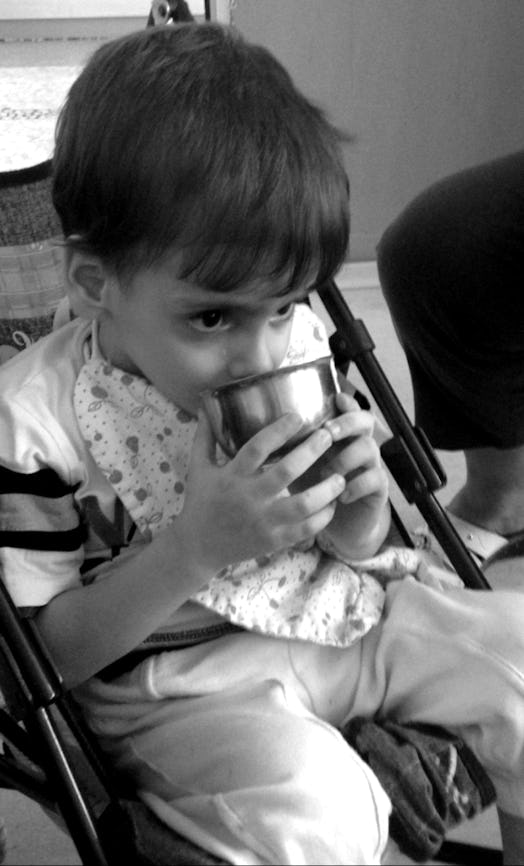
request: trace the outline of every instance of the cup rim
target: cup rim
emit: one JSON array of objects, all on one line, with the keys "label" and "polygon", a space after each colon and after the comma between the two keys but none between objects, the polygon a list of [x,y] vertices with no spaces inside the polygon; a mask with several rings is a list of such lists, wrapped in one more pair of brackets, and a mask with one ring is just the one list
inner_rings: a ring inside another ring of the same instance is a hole
[{"label": "cup rim", "polygon": [[228,391],[246,388],[270,378],[279,378],[285,375],[298,370],[315,366],[322,362],[334,365],[333,355],[325,355],[313,360],[299,364],[280,367],[274,370],[242,378],[226,384],[216,389],[206,389],[202,391],[200,395],[202,398],[213,397],[227,393]]}]

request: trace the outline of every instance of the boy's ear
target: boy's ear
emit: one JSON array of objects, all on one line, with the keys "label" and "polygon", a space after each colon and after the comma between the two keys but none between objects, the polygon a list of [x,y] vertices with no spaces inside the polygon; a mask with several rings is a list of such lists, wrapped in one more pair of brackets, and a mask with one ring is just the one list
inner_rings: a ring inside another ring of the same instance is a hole
[{"label": "boy's ear", "polygon": [[66,246],[65,257],[66,280],[70,305],[74,314],[83,318],[94,319],[100,319],[109,309],[111,292],[115,289],[116,276],[98,256]]}]

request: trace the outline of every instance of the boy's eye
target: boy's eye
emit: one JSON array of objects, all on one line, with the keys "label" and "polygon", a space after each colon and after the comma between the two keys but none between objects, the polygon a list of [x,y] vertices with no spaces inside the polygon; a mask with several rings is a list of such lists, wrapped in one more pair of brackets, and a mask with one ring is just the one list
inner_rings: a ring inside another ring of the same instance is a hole
[{"label": "boy's eye", "polygon": [[273,318],[277,320],[286,320],[291,317],[294,311],[295,303],[291,302],[277,309]]},{"label": "boy's eye", "polygon": [[[224,330],[231,326],[231,316],[223,310],[217,309],[209,309],[201,312],[191,317],[190,322],[191,326],[197,330],[203,332],[212,332]],[[295,302],[290,302],[277,309],[275,313],[271,316],[272,321],[277,323],[286,321],[292,317],[295,306]]]},{"label": "boy's eye", "polygon": [[218,330],[225,326],[224,313],[220,310],[207,310],[191,318],[191,323],[197,330],[208,331]]}]

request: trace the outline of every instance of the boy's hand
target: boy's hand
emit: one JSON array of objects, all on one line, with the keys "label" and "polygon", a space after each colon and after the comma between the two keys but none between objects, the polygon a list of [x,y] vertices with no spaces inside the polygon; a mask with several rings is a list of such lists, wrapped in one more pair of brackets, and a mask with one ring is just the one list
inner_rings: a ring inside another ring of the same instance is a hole
[{"label": "boy's hand", "polygon": [[324,476],[334,473],[342,475],[346,478],[345,488],[339,497],[340,504],[327,533],[339,550],[351,558],[361,558],[374,554],[382,542],[389,524],[388,493],[388,477],[382,462],[379,446],[373,435],[375,419],[372,413],[361,409],[354,398],[344,393],[338,393],[336,400],[341,414],[324,425],[331,435],[334,445],[320,461],[321,471]]},{"label": "boy's hand", "polygon": [[175,522],[178,550],[197,567],[203,569],[202,582],[228,564],[287,548],[316,535],[328,525],[333,518],[337,501],[345,486],[344,477],[336,470],[306,490],[290,495],[287,490],[334,444],[329,430],[320,429],[278,461],[265,466],[268,457],[285,443],[300,428],[300,419],[294,415],[286,415],[256,434],[231,461],[222,466],[217,465],[215,459],[215,441],[206,417],[201,412],[190,463],[183,510]]},{"label": "boy's hand", "polygon": [[378,499],[379,508],[388,497],[388,482],[382,463],[379,446],[373,436],[375,419],[371,412],[361,409],[355,399],[347,394],[339,393],[336,398],[337,406],[342,413],[334,419],[327,421],[324,426],[331,435],[334,445],[322,460],[324,473],[337,472],[345,476],[347,486],[339,498],[340,503],[348,504],[364,498]]}]

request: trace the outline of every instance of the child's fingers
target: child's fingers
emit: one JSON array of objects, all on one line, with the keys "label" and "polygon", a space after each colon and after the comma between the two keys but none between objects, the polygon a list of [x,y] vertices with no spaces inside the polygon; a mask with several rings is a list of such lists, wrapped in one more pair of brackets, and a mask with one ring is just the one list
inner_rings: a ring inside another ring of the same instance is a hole
[{"label": "child's fingers", "polygon": [[374,416],[369,412],[362,410],[358,410],[342,414],[336,418],[325,422],[324,427],[328,430],[332,437],[334,442],[339,442],[345,439],[354,439],[358,437],[363,437],[372,438],[375,424]]},{"label": "child's fingers", "polygon": [[344,448],[342,442],[339,442],[328,455],[329,465],[330,470],[341,474],[347,477],[351,477],[353,473],[381,465],[382,461],[379,447],[375,440],[368,435],[354,437]]},{"label": "child's fingers", "polygon": [[314,537],[331,522],[335,511],[338,499],[345,486],[345,481],[342,476],[335,474],[302,492],[289,497],[280,498],[274,504],[272,511],[273,522],[279,527],[279,544],[283,547],[289,547],[305,539]]},{"label": "child's fingers", "polygon": [[375,496],[379,496],[385,502],[388,496],[388,478],[385,469],[381,466],[374,466],[370,468],[365,469],[346,482],[346,486],[338,500],[343,504],[349,504],[368,497]]},{"label": "child's fingers", "polygon": [[312,539],[328,527],[334,517],[336,506],[336,502],[332,501],[322,509],[317,511],[306,519],[299,522],[300,523],[281,524],[281,530],[280,534],[281,540],[280,548],[290,548],[304,541]]},{"label": "child's fingers", "polygon": [[338,499],[345,489],[346,482],[343,476],[336,473],[303,491],[282,499],[275,506],[283,523],[296,523],[306,520],[324,509]]},{"label": "child's fingers", "polygon": [[335,402],[340,412],[360,411],[361,408],[358,402],[352,394],[344,390],[343,390],[336,394]]},{"label": "child's fingers", "polygon": [[368,411],[360,409],[357,403],[349,395],[339,394],[337,397],[337,405],[341,410],[341,414],[336,417],[325,422],[324,427],[329,431],[333,438],[333,441],[339,441],[350,437],[363,436],[372,436],[375,424],[375,419],[372,413]]},{"label": "child's fingers", "polygon": [[254,435],[238,452],[233,461],[241,474],[251,474],[261,468],[266,462],[270,455],[285,445],[292,436],[297,433],[302,424],[300,416],[295,413],[288,413]]},{"label": "child's fingers", "polygon": [[308,438],[279,460],[266,469],[261,490],[267,496],[275,496],[291,486],[314,466],[321,457],[329,451],[333,444],[333,440],[329,432],[323,428],[319,428],[311,434]]}]

